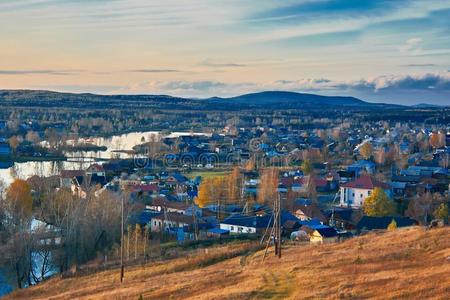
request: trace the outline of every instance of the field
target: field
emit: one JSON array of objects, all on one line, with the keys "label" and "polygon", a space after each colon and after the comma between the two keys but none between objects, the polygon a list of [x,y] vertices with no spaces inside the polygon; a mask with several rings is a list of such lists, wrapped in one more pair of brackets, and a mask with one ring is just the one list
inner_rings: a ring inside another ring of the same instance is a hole
[{"label": "field", "polygon": [[372,233],[337,244],[319,245],[289,246],[285,247],[281,260],[274,257],[272,251],[263,263],[262,259],[263,251],[251,251],[252,244],[245,243],[205,250],[197,255],[130,269],[126,271],[124,284],[120,284],[118,270],[108,271],[82,277],[67,279],[54,278],[38,286],[11,294],[8,299],[140,299],[190,299],[263,299],[267,298],[290,299],[363,299],[367,298],[384,299],[447,299],[450,294],[450,227],[440,229],[428,230],[421,228],[411,228],[383,233]]}]

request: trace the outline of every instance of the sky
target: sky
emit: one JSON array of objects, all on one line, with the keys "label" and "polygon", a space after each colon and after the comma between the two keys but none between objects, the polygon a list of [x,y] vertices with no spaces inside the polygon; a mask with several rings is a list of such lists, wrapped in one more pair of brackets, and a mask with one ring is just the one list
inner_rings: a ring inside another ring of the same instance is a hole
[{"label": "sky", "polygon": [[0,0],[0,89],[44,89],[69,92],[88,92],[104,94],[165,94],[188,97],[230,96],[266,90],[282,90],[329,95],[349,95],[373,102],[409,104],[426,103],[450,105],[450,0],[213,0]]}]

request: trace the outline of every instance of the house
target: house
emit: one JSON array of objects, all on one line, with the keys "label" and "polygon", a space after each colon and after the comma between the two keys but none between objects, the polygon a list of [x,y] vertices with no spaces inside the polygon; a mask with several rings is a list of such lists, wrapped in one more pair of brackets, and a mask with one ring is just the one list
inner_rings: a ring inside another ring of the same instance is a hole
[{"label": "house", "polygon": [[73,179],[77,179],[78,182],[83,180],[81,179],[85,177],[86,174],[85,171],[81,170],[62,170],[60,174],[60,187],[72,188]]},{"label": "house", "polygon": [[329,221],[328,224],[332,226],[341,230],[348,230],[352,231],[356,230],[357,224],[362,217],[362,211],[358,209],[355,209],[343,207],[335,207],[327,213],[327,217]]},{"label": "house", "polygon": [[[193,206],[187,204],[183,202],[173,201],[167,200],[167,199],[163,197],[154,198],[152,202],[147,208],[154,211],[162,212],[165,211],[174,213],[183,214],[183,215],[188,213],[186,212]],[[201,210],[199,209],[199,210],[201,214]]]},{"label": "house", "polygon": [[[160,232],[164,231],[167,232],[173,230],[177,228],[182,228],[192,226],[195,222],[195,217],[186,215],[175,212],[168,212],[166,213],[162,213],[158,215],[151,218],[150,227],[152,232]],[[200,219],[196,221],[201,222]]]},{"label": "house", "polygon": [[386,192],[389,197],[393,197],[392,196],[391,186],[385,183],[379,181],[368,175],[363,175],[354,181],[341,185],[340,190],[340,205],[343,207],[361,208],[363,204],[365,199],[371,195],[375,188],[381,188]]},{"label": "house", "polygon": [[353,172],[357,175],[355,176],[359,176],[364,172],[365,172],[369,174],[374,174],[375,172],[375,170],[376,164],[370,161],[364,160],[358,160],[358,161],[351,165],[347,167],[347,171],[352,172]]},{"label": "house", "polygon": [[327,243],[336,242],[338,239],[338,234],[336,230],[332,227],[325,225],[305,225],[301,227],[301,230],[306,232],[309,235],[311,244],[312,243]]},{"label": "house", "polygon": [[293,208],[293,212],[295,216],[296,217],[300,220],[303,221],[307,221],[313,219],[317,219],[321,221],[322,222],[326,222],[326,219],[324,215],[316,203],[314,203],[309,199],[305,199],[301,198],[294,201]]},{"label": "house", "polygon": [[407,217],[389,217],[391,216],[383,217],[377,217],[363,216],[357,225],[357,229],[359,232],[364,231],[387,229],[388,226],[394,219],[397,224],[397,227],[406,227],[418,225],[417,221]]},{"label": "house", "polygon": [[98,164],[93,164],[89,166],[86,171],[86,175],[91,176],[95,174],[96,176],[101,177],[106,177],[106,174],[104,169],[102,165]]},{"label": "house", "polygon": [[272,223],[272,219],[269,215],[259,216],[249,216],[241,214],[234,214],[223,220],[220,224],[220,229],[228,230],[232,234],[251,234],[262,233],[266,229],[268,225]]}]

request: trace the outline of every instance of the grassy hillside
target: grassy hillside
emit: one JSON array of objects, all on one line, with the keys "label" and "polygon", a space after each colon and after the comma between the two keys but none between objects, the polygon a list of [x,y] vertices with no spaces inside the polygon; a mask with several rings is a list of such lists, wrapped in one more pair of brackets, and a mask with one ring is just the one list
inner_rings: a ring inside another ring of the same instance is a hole
[{"label": "grassy hillside", "polygon": [[[71,279],[52,279],[38,286],[13,293],[8,299],[138,299],[141,294],[144,299],[183,299],[187,298],[204,299],[251,299],[274,298],[284,299],[351,298],[357,299],[370,298],[384,299],[388,298],[405,299],[443,299],[450,295],[450,228],[436,229],[427,231],[421,228],[411,228],[387,233],[373,233],[338,244],[323,245],[291,246],[286,248],[282,260],[274,257],[273,253],[262,263],[262,251],[232,258],[224,254],[231,249],[226,248],[210,249],[202,255],[165,262],[127,270],[124,284],[120,284],[117,270]],[[236,255],[250,245],[242,244],[239,249],[233,249]]]}]

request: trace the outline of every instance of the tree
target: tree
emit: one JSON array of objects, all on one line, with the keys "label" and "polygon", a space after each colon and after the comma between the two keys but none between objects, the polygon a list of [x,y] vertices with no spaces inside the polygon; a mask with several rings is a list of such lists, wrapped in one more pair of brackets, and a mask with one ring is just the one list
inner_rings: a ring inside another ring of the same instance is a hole
[{"label": "tree", "polygon": [[433,215],[436,219],[440,219],[446,221],[448,221],[449,217],[449,207],[447,203],[442,203],[434,210]]},{"label": "tree", "polygon": [[305,159],[302,164],[301,167],[301,169],[305,175],[309,175],[309,174],[313,173],[314,169],[312,164],[310,160],[309,159]]},{"label": "tree", "polygon": [[16,153],[17,149],[18,146],[20,142],[18,137],[17,136],[14,136],[10,137],[8,141],[10,146],[11,147],[14,154]]},{"label": "tree", "polygon": [[258,202],[262,204],[270,204],[278,195],[278,170],[275,168],[269,168],[262,171],[262,174],[260,178],[260,182],[258,190]]},{"label": "tree", "polygon": [[25,181],[20,179],[16,179],[8,188],[6,194],[6,199],[9,203],[17,217],[30,217],[32,212],[32,203],[31,186]]},{"label": "tree", "polygon": [[384,190],[380,188],[376,188],[370,196],[366,198],[363,204],[363,209],[364,213],[368,216],[392,216],[395,212],[395,205],[388,197]]},{"label": "tree", "polygon": [[28,131],[25,137],[26,140],[32,143],[37,144],[40,140],[39,134],[31,130],[29,131]]},{"label": "tree", "polygon": [[416,196],[410,200],[407,211],[406,210],[406,215],[419,221],[424,225],[428,225],[429,218],[432,214],[440,205],[440,204],[444,203],[444,198],[438,193],[432,194],[428,192],[427,193]]},{"label": "tree", "polygon": [[372,156],[373,152],[373,147],[371,143],[367,142],[361,146],[360,150],[359,150],[362,157],[367,160],[368,159]]},{"label": "tree", "polygon": [[207,205],[213,202],[214,196],[214,183],[212,179],[210,178],[205,178],[207,179],[202,180],[198,190],[198,195],[195,199],[195,203],[201,208],[205,207]]},{"label": "tree", "polygon": [[134,231],[135,239],[135,247],[134,252],[135,259],[137,259],[138,253],[138,246],[139,242],[142,232],[142,230],[140,224],[136,224],[135,227],[135,233]]},{"label": "tree", "polygon": [[[439,148],[443,146],[443,140],[440,133],[434,132],[431,135],[429,140],[430,146],[436,149],[437,148]],[[445,139],[444,140],[445,142]]]},{"label": "tree", "polygon": [[394,220],[396,219],[392,219],[391,223],[388,225],[387,230],[390,231],[395,231],[397,228],[397,222]]},{"label": "tree", "polygon": [[229,195],[228,197],[230,202],[235,203],[241,198],[242,180],[242,178],[239,167],[237,166],[235,167],[234,167],[231,173],[228,178],[228,191]]},{"label": "tree", "polygon": [[386,153],[384,148],[381,148],[375,152],[375,161],[377,164],[382,166],[385,165],[386,161]]}]

